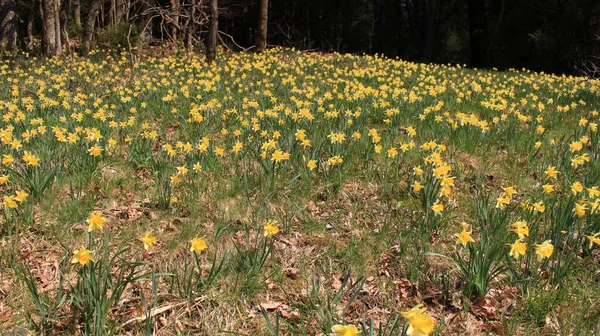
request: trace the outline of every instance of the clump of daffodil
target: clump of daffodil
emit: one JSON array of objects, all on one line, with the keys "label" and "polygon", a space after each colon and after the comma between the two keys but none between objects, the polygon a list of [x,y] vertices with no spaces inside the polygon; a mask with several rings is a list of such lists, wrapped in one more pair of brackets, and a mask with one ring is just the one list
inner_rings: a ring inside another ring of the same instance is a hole
[{"label": "clump of daffodil", "polygon": [[418,336],[429,335],[433,331],[435,324],[435,320],[426,312],[426,308],[423,308],[423,304],[418,304],[408,311],[401,313],[404,318],[408,321],[409,325],[407,330],[406,335],[413,336]]},{"label": "clump of daffodil", "polygon": [[330,157],[327,162],[330,164],[328,165],[334,166],[343,163],[343,158],[340,156],[332,156],[334,157]]},{"label": "clump of daffodil", "polygon": [[10,209],[16,208],[18,204],[17,203],[14,196],[4,196],[3,204],[5,208]]},{"label": "clump of daffodil", "polygon": [[24,151],[23,157],[22,158],[25,163],[29,166],[30,166],[34,167],[38,165],[39,161],[39,158],[32,154],[28,151]]}]

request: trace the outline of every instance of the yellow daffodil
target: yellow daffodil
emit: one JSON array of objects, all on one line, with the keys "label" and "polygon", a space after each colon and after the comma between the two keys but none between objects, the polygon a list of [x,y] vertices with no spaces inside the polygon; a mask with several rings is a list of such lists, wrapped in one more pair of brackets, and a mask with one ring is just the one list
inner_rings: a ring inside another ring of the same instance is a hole
[{"label": "yellow daffodil", "polygon": [[546,177],[554,179],[556,179],[559,173],[554,166],[549,166],[545,171],[545,173]]},{"label": "yellow daffodil", "polygon": [[505,195],[502,195],[497,198],[496,207],[497,208],[501,209],[505,209],[506,205],[510,204],[511,201],[509,197]]},{"label": "yellow daffodil", "polygon": [[430,208],[435,214],[436,215],[441,215],[441,214],[444,209],[444,205],[438,201],[436,201]]},{"label": "yellow daffodil", "polygon": [[102,148],[96,145],[93,145],[88,151],[89,155],[96,157],[100,156],[103,150]]},{"label": "yellow daffodil", "polygon": [[17,206],[17,202],[16,202],[14,197],[12,196],[5,196],[3,202],[5,208],[10,208],[8,209],[16,208]]},{"label": "yellow daffodil", "polygon": [[536,244],[535,247],[537,257],[538,261],[540,261],[545,258],[549,258],[552,254],[555,247],[551,244],[551,240],[547,240],[540,244]]},{"label": "yellow daffodil", "polygon": [[353,325],[336,325],[332,326],[332,332],[331,336],[357,336],[358,334],[358,328]]},{"label": "yellow daffodil", "polygon": [[507,197],[511,197],[517,192],[515,188],[516,187],[510,186],[512,187],[504,187],[502,188],[504,193]]},{"label": "yellow daffodil", "polygon": [[542,186],[544,191],[544,193],[549,194],[553,192],[554,192],[554,185],[550,184],[547,184]]},{"label": "yellow daffodil", "polygon": [[103,225],[109,220],[103,216],[102,212],[92,212],[88,217],[86,221],[88,225],[88,232],[92,232],[93,230],[98,229],[101,231],[103,230]]},{"label": "yellow daffodil", "polygon": [[526,221],[517,221],[511,225],[513,228],[513,232],[515,232],[519,237],[519,239],[524,239],[524,237],[529,236],[529,229]]},{"label": "yellow daffodil", "polygon": [[75,263],[74,264],[78,263],[83,266],[85,266],[88,262],[93,261],[92,252],[88,250],[84,247],[79,248],[81,249],[74,250],[73,255],[74,255],[71,261],[71,263]]},{"label": "yellow daffodil", "polygon": [[512,244],[510,244],[510,251],[509,255],[515,259],[519,259],[521,255],[522,256],[525,255],[527,249],[527,245],[520,240],[522,239],[518,239]]},{"label": "yellow daffodil", "polygon": [[24,201],[29,195],[28,193],[22,190],[18,190],[20,191],[17,191],[15,197],[14,195],[14,200],[20,203]]},{"label": "yellow daffodil", "polygon": [[464,246],[471,242],[474,242],[474,240],[471,235],[473,233],[470,231],[465,230],[467,229],[463,229],[463,231],[455,235],[457,238],[456,245],[460,244]]},{"label": "yellow daffodil", "polygon": [[23,161],[25,161],[28,166],[37,166],[39,162],[39,158],[38,158],[29,152],[27,151],[25,151],[23,157],[22,156]]},{"label": "yellow daffodil", "polygon": [[600,245],[600,240],[599,235],[600,237],[600,232],[598,232],[592,235],[586,236],[586,237],[589,241],[589,248],[592,248],[593,246],[593,244]]},{"label": "yellow daffodil", "polygon": [[433,331],[435,324],[435,320],[427,313],[425,308],[422,308],[424,304],[419,304],[409,310],[405,312],[401,312],[402,316],[408,321],[409,325],[406,335],[411,336],[424,336],[428,335]]},{"label": "yellow daffodil", "polygon": [[157,238],[153,236],[152,237],[150,232],[147,232],[141,237],[137,239],[141,242],[142,242],[145,250],[148,250],[157,244]]},{"label": "yellow daffodil", "polygon": [[585,216],[587,208],[585,205],[579,203],[575,203],[575,205],[572,211],[579,217],[581,217]]},{"label": "yellow daffodil", "polygon": [[195,252],[193,253],[199,254],[204,250],[208,247],[207,246],[206,241],[202,238],[195,238],[190,241],[190,252]]},{"label": "yellow daffodil", "polygon": [[10,165],[14,162],[14,158],[13,156],[9,154],[4,154],[2,160],[2,164],[6,165]]},{"label": "yellow daffodil", "polygon": [[264,225],[264,236],[267,237],[271,237],[275,235],[279,232],[279,228],[276,224],[276,222],[272,220],[268,220]]},{"label": "yellow daffodil", "polygon": [[412,186],[412,191],[414,192],[418,192],[424,188],[424,187],[419,181],[415,181]]},{"label": "yellow daffodil", "polygon": [[577,195],[579,193],[583,191],[584,187],[580,182],[576,182],[571,185],[571,190],[573,194],[573,195]]}]

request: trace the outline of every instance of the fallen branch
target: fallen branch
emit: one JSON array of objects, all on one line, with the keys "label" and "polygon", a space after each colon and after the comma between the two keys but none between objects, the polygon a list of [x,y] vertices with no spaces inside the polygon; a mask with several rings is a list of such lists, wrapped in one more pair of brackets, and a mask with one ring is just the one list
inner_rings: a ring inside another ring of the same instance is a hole
[{"label": "fallen branch", "polygon": [[[171,310],[178,307],[186,305],[188,302],[185,301],[161,307],[158,307],[151,309],[149,314],[147,315],[135,317],[126,321],[126,322],[121,325],[121,328],[136,323],[146,320],[147,318],[151,318],[155,316]],[[204,295],[195,299],[194,303],[200,302],[205,300],[206,298]]]}]

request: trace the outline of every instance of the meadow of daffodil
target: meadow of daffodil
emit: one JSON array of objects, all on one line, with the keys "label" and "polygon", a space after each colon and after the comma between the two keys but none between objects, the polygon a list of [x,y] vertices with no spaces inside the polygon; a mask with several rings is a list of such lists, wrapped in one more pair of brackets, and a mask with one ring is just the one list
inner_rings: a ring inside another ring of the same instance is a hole
[{"label": "meadow of daffodil", "polygon": [[[407,335],[452,334],[590,334],[598,327],[591,321],[600,311],[582,312],[578,301],[598,302],[600,253],[600,80],[519,70],[476,70],[457,65],[421,64],[375,56],[309,53],[277,48],[263,54],[227,53],[210,66],[197,55],[170,53],[160,57],[148,53],[131,60],[130,53],[93,51],[89,57],[38,59],[34,57],[0,60],[0,190],[2,198],[0,281],[29,290],[25,297],[0,289],[0,324],[40,333],[135,334],[162,332],[216,335],[222,332],[253,334]],[[44,264],[61,276],[45,279]],[[39,295],[60,288],[59,294]]]}]

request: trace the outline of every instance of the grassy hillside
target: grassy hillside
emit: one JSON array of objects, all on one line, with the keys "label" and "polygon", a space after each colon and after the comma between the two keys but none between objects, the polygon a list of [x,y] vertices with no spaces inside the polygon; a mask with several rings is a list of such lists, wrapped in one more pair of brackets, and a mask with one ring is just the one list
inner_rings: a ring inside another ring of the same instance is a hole
[{"label": "grassy hillside", "polygon": [[341,334],[341,326],[355,325],[361,335],[486,335],[589,335],[600,330],[600,152],[599,139],[600,81],[515,70],[503,72],[421,64],[370,56],[308,53],[278,49],[262,54],[223,54],[216,64],[206,65],[201,57],[178,54],[155,57],[95,52],[89,58],[17,59],[0,64],[0,189],[4,203],[0,223],[0,325],[6,334],[309,335]]}]

